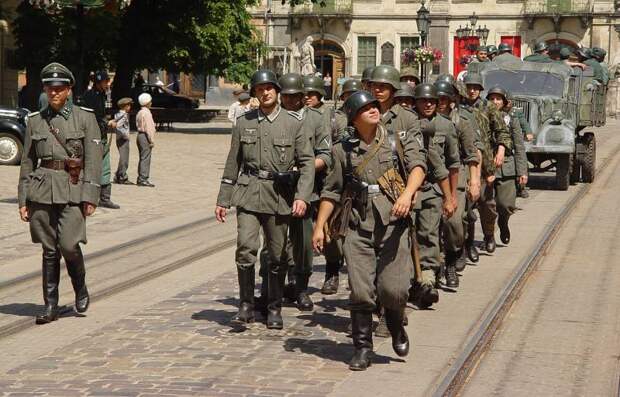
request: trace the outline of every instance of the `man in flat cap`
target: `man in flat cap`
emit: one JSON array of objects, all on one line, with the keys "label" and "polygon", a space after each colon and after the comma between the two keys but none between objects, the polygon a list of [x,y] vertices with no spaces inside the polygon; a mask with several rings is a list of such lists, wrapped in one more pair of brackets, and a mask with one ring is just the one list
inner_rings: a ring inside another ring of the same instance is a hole
[{"label": "man in flat cap", "polygon": [[110,123],[106,117],[105,107],[107,96],[107,91],[110,85],[110,77],[106,71],[97,71],[94,75],[94,84],[92,88],[85,92],[82,98],[82,104],[94,111],[100,130],[101,139],[104,145],[104,152],[101,185],[101,191],[100,206],[105,208],[118,209],[121,207],[111,200],[111,173],[110,146],[108,141],[107,128]]},{"label": "man in flat cap", "polygon": [[116,133],[116,145],[119,152],[119,158],[117,170],[114,179],[115,183],[122,184],[130,184],[127,172],[129,161],[130,139],[130,124],[129,115],[133,102],[132,98],[125,97],[118,100],[117,104],[119,111],[115,114],[113,123]]},{"label": "man in flat cap", "polygon": [[75,309],[82,314],[89,308],[89,297],[85,280],[85,268],[80,243],[86,243],[85,218],[93,214],[99,201],[102,155],[102,145],[100,133],[94,113],[90,110],[73,105],[69,98],[74,81],[73,74],[61,64],[52,63],[42,69],[41,78],[49,105],[39,112],[30,114],[26,134],[18,187],[19,214],[22,220],[29,223],[32,242],[41,244],[43,249],[42,261],[43,291],[46,312],[36,318],[36,324],[45,324],[58,319],[58,309],[60,270],[60,257],[64,258],[75,294]]}]

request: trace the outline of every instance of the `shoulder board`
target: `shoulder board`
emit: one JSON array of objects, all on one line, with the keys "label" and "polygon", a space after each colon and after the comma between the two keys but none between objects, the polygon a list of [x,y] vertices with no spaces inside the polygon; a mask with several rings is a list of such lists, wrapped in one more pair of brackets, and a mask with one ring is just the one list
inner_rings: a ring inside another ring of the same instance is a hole
[{"label": "shoulder board", "polygon": [[28,116],[29,118],[35,116],[39,115],[40,113],[40,111],[36,111],[36,112],[29,113]]},{"label": "shoulder board", "polygon": [[299,112],[287,110],[287,113],[292,116],[296,119],[300,121],[304,120],[302,114],[298,113]]},{"label": "shoulder board", "polygon": [[94,113],[94,110],[90,108],[82,106],[78,106],[78,108],[79,108],[86,111]]}]

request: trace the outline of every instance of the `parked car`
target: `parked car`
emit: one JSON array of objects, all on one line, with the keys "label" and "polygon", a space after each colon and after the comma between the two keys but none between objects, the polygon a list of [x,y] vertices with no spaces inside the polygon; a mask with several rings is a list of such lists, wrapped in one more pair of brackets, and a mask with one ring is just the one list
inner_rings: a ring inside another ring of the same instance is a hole
[{"label": "parked car", "polygon": [[596,142],[594,133],[585,129],[591,127],[599,127],[605,125],[605,109],[606,87],[594,81],[592,69],[583,70],[556,63],[540,63],[524,62],[506,67],[496,65],[492,62],[482,71],[485,87],[500,85],[510,91],[515,107],[522,109],[535,135],[533,142],[526,142],[526,150],[531,172],[542,172],[555,169],[557,187],[561,190],[568,189],[569,184],[581,181],[587,183],[593,182],[595,174],[596,150]]},{"label": "parked car", "polygon": [[21,108],[15,109],[0,107],[0,165],[15,165],[20,163],[23,152],[23,148],[28,114],[28,110]]},{"label": "parked car", "polygon": [[138,96],[143,93],[149,93],[152,97],[152,106],[157,108],[190,109],[198,108],[199,104],[198,100],[176,93],[173,91],[161,86],[150,84],[145,84],[138,89],[134,89],[134,102],[138,104]]}]

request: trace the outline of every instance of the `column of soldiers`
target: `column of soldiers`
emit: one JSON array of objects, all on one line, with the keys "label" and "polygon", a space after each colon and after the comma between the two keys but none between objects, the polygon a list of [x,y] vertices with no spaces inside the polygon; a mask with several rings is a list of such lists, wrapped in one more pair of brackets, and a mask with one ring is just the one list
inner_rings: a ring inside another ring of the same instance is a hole
[{"label": "column of soldiers", "polygon": [[[323,102],[324,84],[319,78],[290,73],[278,78],[269,70],[258,70],[252,78],[251,91],[261,105],[237,119],[215,209],[216,219],[225,223],[229,207],[237,207],[238,238],[235,256],[241,300],[231,322],[243,325],[256,321],[255,311],[263,313],[267,329],[282,329],[284,325],[281,311],[283,299],[295,302],[299,311],[314,310],[307,286],[312,273],[313,251],[325,254],[326,268],[321,294],[337,293],[341,268],[346,264],[350,292],[351,332],[355,352],[349,364],[350,370],[364,370],[372,363],[373,335],[391,337],[394,351],[400,356],[408,355],[409,339],[404,327],[408,321],[404,311],[407,301],[426,309],[438,301],[440,289],[457,289],[468,260],[476,263],[479,259],[475,236],[475,222],[480,216],[484,238],[483,248],[491,254],[495,249],[495,224],[504,245],[510,242],[509,220],[516,208],[517,185],[527,183],[527,162],[523,143],[524,133],[516,109],[510,109],[510,94],[502,87],[489,87],[485,98],[482,79],[471,72],[463,83],[448,74],[439,76],[434,83],[425,83],[412,71],[381,65],[364,69],[361,81],[351,79],[344,82],[339,99],[343,105],[331,107]],[[255,297],[255,265],[260,256],[261,296]],[[378,317],[378,326],[373,330],[373,315]],[[507,53],[501,45],[497,57]]]}]

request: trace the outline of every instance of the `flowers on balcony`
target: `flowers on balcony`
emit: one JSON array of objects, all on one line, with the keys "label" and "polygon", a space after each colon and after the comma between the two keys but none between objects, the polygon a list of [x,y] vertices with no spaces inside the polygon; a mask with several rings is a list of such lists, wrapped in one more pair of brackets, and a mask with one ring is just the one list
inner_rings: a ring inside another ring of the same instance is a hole
[{"label": "flowers on balcony", "polygon": [[439,64],[442,58],[443,58],[443,54],[441,50],[427,46],[423,47],[419,47],[409,48],[405,49],[402,53],[401,60],[401,65],[409,65],[426,64],[430,63]]}]

